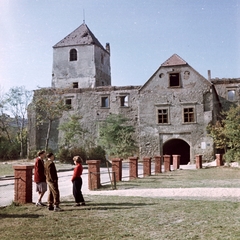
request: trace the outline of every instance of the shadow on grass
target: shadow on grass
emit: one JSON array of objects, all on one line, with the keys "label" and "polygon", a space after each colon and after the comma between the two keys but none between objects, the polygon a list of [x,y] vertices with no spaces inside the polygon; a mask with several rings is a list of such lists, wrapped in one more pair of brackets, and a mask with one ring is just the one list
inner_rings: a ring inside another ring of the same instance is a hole
[{"label": "shadow on grass", "polygon": [[0,212],[0,219],[5,218],[30,218],[35,219],[41,217],[41,215],[35,214],[5,214],[7,213],[1,214]]},{"label": "shadow on grass", "polygon": [[155,204],[143,203],[139,203],[133,202],[135,203],[127,202],[112,202],[100,203],[88,201],[86,201],[86,206],[82,206],[76,207],[73,206],[74,202],[72,201],[64,201],[60,203],[62,204],[61,205],[64,209],[64,211],[86,210],[114,210],[129,209],[143,207],[153,205],[157,205]]}]

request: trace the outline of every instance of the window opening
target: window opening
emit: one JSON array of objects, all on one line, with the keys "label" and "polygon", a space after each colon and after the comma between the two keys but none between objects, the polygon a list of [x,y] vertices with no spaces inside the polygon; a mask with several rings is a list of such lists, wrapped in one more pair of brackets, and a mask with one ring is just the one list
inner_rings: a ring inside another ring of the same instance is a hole
[{"label": "window opening", "polygon": [[77,50],[75,49],[71,49],[70,52],[70,61],[77,61]]},{"label": "window opening", "polygon": [[128,95],[124,96],[120,96],[120,106],[123,107],[128,107],[129,106],[128,103]]},{"label": "window opening", "polygon": [[164,123],[168,123],[169,122],[168,119],[168,109],[158,109],[158,123],[163,124]]},{"label": "window opening", "polygon": [[170,87],[173,87],[180,86],[180,84],[179,73],[170,73],[169,76],[169,83]]},{"label": "window opening", "polygon": [[228,90],[228,95],[227,96],[229,101],[235,101],[236,99],[236,91],[234,90]]},{"label": "window opening", "polygon": [[194,119],[194,108],[184,108],[184,123],[188,123],[196,121]]},{"label": "window opening", "polygon": [[71,109],[72,107],[72,99],[67,99],[66,98],[65,103],[68,109]]},{"label": "window opening", "polygon": [[101,97],[101,107],[103,107],[108,108],[109,106],[109,97]]},{"label": "window opening", "polygon": [[78,82],[73,82],[73,88],[78,88]]}]

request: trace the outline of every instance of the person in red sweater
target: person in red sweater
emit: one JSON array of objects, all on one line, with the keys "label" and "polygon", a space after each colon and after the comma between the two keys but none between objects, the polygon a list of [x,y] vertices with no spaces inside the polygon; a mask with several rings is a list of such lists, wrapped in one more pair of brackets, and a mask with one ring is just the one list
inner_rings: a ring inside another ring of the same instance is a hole
[{"label": "person in red sweater", "polygon": [[46,156],[46,155],[45,151],[41,150],[43,151],[38,152],[38,156],[35,160],[34,171],[34,181],[36,184],[36,192],[38,192],[39,196],[37,203],[36,201],[36,206],[46,206],[46,205],[42,203],[42,198],[45,193],[47,190],[47,186],[45,173],[44,168],[44,159]]},{"label": "person in red sweater", "polygon": [[79,156],[74,156],[73,159],[74,163],[76,166],[74,169],[73,175],[71,180],[73,184],[73,195],[75,199],[76,204],[74,206],[86,205],[82,193],[81,189],[82,187],[82,179],[81,177],[83,169],[82,164],[82,158]]}]

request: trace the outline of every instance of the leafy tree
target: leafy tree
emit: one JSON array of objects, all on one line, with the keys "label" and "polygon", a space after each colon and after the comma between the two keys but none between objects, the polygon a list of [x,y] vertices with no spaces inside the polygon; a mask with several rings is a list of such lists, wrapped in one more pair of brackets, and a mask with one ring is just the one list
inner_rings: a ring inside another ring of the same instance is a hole
[{"label": "leafy tree", "polygon": [[99,132],[100,133],[99,140],[99,145],[106,150],[106,151],[109,156],[114,156],[123,158],[127,158],[131,154],[135,153],[136,149],[135,140],[133,139],[133,135],[135,131],[134,127],[130,125],[127,125],[128,119],[122,116],[123,115],[110,114],[106,119],[100,127]]},{"label": "leafy tree", "polygon": [[[21,159],[23,157],[24,149],[24,144],[26,147],[26,142],[27,134],[26,136],[27,115],[27,108],[32,98],[32,91],[26,90],[24,86],[19,86],[21,87],[15,87],[11,88],[7,94],[5,99],[6,105],[7,110],[11,113],[14,118],[14,125],[16,126],[17,130],[17,138],[20,143],[20,155]],[[6,132],[6,127],[5,130]]]},{"label": "leafy tree", "polygon": [[226,136],[227,141],[227,145],[228,149],[225,155],[226,160],[229,161],[240,161],[240,106],[236,106],[238,107],[231,107],[225,114],[225,119],[223,120],[224,126],[224,133]]},{"label": "leafy tree", "polygon": [[69,107],[65,104],[63,96],[65,92],[64,91],[63,89],[46,88],[42,88],[40,89],[35,91],[34,97],[33,100],[33,106],[36,112],[36,117],[37,125],[40,125],[46,122],[48,123],[45,145],[45,150],[49,149],[48,148],[50,133],[53,121],[55,121],[61,118],[63,114],[64,111],[69,109]]},{"label": "leafy tree", "polygon": [[82,136],[86,131],[87,130],[83,130],[79,122],[79,120],[82,118],[76,115],[69,116],[71,117],[69,118],[71,119],[63,123],[59,126],[59,130],[61,130],[62,131],[64,136],[63,143],[64,147],[69,148],[70,148],[76,144],[77,141],[78,143],[78,138]]},{"label": "leafy tree", "polygon": [[219,121],[218,121],[214,124],[210,123],[207,127],[207,130],[209,134],[213,139],[214,145],[215,143],[215,148],[218,149],[224,150],[224,152],[226,151],[227,143],[227,138],[224,132],[224,126],[223,122]]}]

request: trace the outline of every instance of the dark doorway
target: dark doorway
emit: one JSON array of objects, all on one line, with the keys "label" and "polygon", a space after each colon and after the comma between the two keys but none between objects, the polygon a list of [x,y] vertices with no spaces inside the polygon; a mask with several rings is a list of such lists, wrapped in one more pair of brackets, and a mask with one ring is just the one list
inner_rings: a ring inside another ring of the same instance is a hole
[{"label": "dark doorway", "polygon": [[[174,139],[167,141],[163,146],[163,155],[181,155],[180,159],[180,163],[181,165],[185,165],[189,163],[190,159],[190,148],[189,144],[184,141],[180,139]],[[172,158],[171,160],[171,165],[172,163]]]}]

